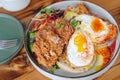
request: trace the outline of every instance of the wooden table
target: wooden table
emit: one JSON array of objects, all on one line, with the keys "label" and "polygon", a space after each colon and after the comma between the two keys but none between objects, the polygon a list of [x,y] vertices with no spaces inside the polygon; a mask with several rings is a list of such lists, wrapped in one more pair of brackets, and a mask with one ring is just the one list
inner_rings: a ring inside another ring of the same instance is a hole
[{"label": "wooden table", "polygon": [[[55,2],[61,1],[63,0],[31,0],[31,2],[29,6],[25,9],[21,11],[17,12],[9,12],[1,8],[0,11],[0,13],[5,13],[11,15],[15,17],[19,20],[20,20],[26,30],[27,27],[26,27],[31,18],[38,12],[41,8],[51,4]],[[120,0],[89,0],[87,1],[92,2],[99,5],[100,6],[104,8],[114,16],[119,25],[120,25]],[[119,55],[116,61],[113,65],[109,70],[99,77],[94,80],[120,80],[120,55]],[[2,76],[0,76],[0,80],[50,80],[50,79],[44,76],[36,70],[33,68],[31,71],[18,76],[14,76],[14,77],[10,79],[10,78],[5,78]],[[21,54],[21,52],[25,52],[24,47],[23,48],[20,52]],[[2,75],[2,71],[0,71],[0,72]],[[7,77],[7,75],[3,75],[5,76]]]}]

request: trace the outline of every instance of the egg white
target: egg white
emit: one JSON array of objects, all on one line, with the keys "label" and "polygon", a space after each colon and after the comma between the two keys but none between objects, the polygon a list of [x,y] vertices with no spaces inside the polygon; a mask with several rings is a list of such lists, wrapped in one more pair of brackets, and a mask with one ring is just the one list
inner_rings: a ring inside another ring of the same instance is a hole
[{"label": "egg white", "polygon": [[[83,31],[82,33],[79,29],[79,31],[75,31],[70,40],[69,41],[67,49],[67,59],[69,60],[70,64],[71,64],[75,67],[87,66],[88,65],[91,63],[94,57],[94,49],[91,39],[90,40],[89,36],[87,36]],[[86,51],[80,52],[77,51],[78,47],[74,44],[74,39],[78,34],[76,33],[81,32],[85,37],[87,41],[86,45],[83,47],[87,48],[84,50]],[[88,53],[89,57],[83,59],[82,57],[85,57]]]},{"label": "egg white", "polygon": [[81,28],[80,29],[89,34],[92,39],[95,40],[93,39],[100,38],[101,36],[101,41],[103,37],[104,39],[104,35],[108,33],[109,31],[108,27],[106,22],[105,22],[101,19],[99,17],[100,22],[101,22],[104,27],[104,30],[98,32],[94,32],[90,26],[92,22],[95,18],[99,18],[94,16],[93,16],[85,14],[82,14],[78,16],[76,18],[74,18],[82,23],[76,26]]}]

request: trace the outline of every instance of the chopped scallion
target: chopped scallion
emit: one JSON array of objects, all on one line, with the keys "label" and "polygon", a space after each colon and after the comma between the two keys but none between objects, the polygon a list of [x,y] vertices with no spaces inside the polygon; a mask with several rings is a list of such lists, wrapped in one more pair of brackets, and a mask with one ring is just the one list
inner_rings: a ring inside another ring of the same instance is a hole
[{"label": "chopped scallion", "polygon": [[71,25],[74,27],[76,27],[78,23],[77,20],[73,19],[71,22]]}]

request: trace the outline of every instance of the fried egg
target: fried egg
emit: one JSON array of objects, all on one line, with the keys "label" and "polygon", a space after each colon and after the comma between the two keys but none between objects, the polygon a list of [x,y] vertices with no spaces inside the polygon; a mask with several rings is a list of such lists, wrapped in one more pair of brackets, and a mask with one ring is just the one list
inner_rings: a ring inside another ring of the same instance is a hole
[{"label": "fried egg", "polygon": [[71,66],[76,67],[81,67],[86,66],[90,64],[91,64],[92,61],[93,63],[94,55],[95,55],[94,52],[94,47],[92,42],[90,38],[88,37],[90,36],[88,36],[83,32],[79,30],[76,30],[71,37],[68,44],[67,51],[67,58],[69,61],[71,65]]},{"label": "fried egg", "polygon": [[81,28],[80,29],[90,35],[91,38],[93,42],[100,43],[105,39],[109,31],[109,28],[107,22],[106,22],[99,18],[94,16],[83,14],[80,15],[75,18],[77,21],[81,21],[79,22],[81,23],[76,26]]}]

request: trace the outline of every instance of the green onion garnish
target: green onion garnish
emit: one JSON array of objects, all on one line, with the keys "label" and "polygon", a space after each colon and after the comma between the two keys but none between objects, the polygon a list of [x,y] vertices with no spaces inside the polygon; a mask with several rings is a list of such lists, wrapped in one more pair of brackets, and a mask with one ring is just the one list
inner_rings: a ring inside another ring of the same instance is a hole
[{"label": "green onion garnish", "polygon": [[78,23],[77,20],[73,19],[71,22],[71,25],[74,27],[76,27]]}]

